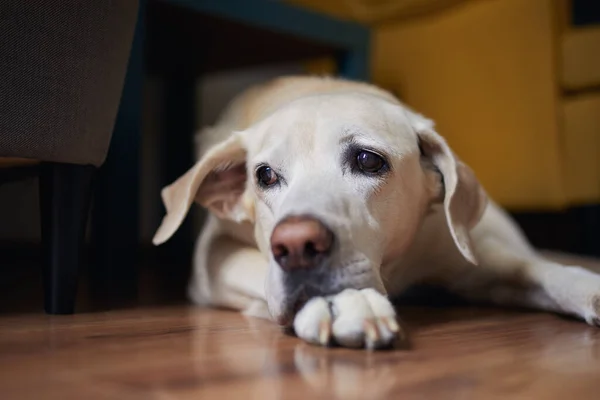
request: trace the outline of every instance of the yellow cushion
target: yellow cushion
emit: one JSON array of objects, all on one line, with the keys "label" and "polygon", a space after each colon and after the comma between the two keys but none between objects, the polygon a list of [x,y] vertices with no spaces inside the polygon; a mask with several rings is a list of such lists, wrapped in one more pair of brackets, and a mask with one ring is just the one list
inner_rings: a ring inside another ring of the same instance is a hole
[{"label": "yellow cushion", "polygon": [[395,24],[385,24],[374,29],[373,76],[376,83],[397,93],[405,102],[437,121],[440,133],[445,136],[458,154],[471,166],[492,197],[505,206],[515,209],[545,208],[549,209],[563,207],[567,201],[564,189],[558,121],[558,106],[553,35],[553,0],[490,0],[468,2],[445,12]]},{"label": "yellow cushion", "polygon": [[562,88],[574,90],[592,86],[600,85],[600,27],[594,27],[592,28],[580,28],[567,31],[562,35],[562,52],[561,56],[562,60]]},{"label": "yellow cushion", "polygon": [[562,105],[563,117],[565,152],[565,176],[566,188],[573,204],[582,204],[600,201],[600,93],[591,93],[565,99]]}]

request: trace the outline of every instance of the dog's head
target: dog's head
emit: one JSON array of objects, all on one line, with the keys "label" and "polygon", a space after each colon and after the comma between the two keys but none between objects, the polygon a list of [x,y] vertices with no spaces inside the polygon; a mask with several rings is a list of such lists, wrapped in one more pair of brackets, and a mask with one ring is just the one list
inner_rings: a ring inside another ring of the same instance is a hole
[{"label": "dog's head", "polygon": [[254,223],[256,244],[270,262],[266,287],[268,304],[273,317],[285,324],[302,301],[315,295],[335,294],[346,288],[372,287],[386,293],[380,272],[381,265],[407,251],[430,206],[437,203],[442,205],[450,233],[460,253],[468,260],[475,263],[468,232],[479,220],[485,207],[486,197],[470,169],[456,158],[444,140],[434,130],[431,122],[399,104],[374,95],[353,93],[307,97],[291,102],[245,131],[235,132],[226,140],[207,151],[192,169],[163,191],[167,214],[155,237],[155,244],[166,240],[176,231],[194,200],[221,218]]}]

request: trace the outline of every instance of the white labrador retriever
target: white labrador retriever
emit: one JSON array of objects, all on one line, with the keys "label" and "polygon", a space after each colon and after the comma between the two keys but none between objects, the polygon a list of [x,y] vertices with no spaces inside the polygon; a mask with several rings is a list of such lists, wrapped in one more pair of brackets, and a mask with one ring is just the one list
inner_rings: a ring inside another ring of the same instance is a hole
[{"label": "white labrador retriever", "polygon": [[471,170],[458,159],[435,129],[433,122],[407,108],[390,94],[371,85],[329,78],[287,77],[251,89],[235,99],[217,124],[198,134],[198,161],[188,172],[162,191],[167,213],[153,240],[156,245],[165,242],[178,228],[194,201],[211,211],[197,243],[190,293],[194,303],[232,308],[253,315],[271,318],[281,325],[292,327],[299,337],[311,343],[374,348],[386,347],[401,334],[390,298],[416,282],[435,282],[466,298],[498,304],[525,306],[572,315],[599,326],[600,322],[600,276],[578,266],[565,266],[546,260],[537,254],[507,215],[487,198]]}]

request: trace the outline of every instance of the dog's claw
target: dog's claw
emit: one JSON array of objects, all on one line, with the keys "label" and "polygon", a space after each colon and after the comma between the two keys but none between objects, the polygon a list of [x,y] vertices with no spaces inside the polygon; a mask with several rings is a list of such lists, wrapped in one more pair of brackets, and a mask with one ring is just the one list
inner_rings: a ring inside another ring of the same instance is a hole
[{"label": "dog's claw", "polygon": [[329,344],[330,339],[331,335],[331,322],[328,320],[323,320],[320,322],[319,333],[319,343],[323,346],[328,346]]},{"label": "dog's claw", "polygon": [[380,340],[380,335],[376,323],[372,320],[364,320],[365,337],[366,347],[369,349],[373,349]]},{"label": "dog's claw", "polygon": [[400,328],[395,318],[393,317],[385,317],[387,318],[382,318],[382,321],[385,326],[392,332],[396,334],[400,333]]}]

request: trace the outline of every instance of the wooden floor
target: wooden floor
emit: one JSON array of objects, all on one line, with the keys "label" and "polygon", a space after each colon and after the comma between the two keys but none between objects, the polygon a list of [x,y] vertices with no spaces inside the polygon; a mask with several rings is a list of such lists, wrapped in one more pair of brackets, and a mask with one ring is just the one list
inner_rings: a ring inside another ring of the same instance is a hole
[{"label": "wooden floor", "polygon": [[0,317],[0,399],[228,399],[235,398],[254,399],[297,398],[381,399],[386,398],[419,399],[566,399],[598,399],[600,378],[600,330],[579,322],[550,315],[481,308],[400,308],[399,312],[413,339],[411,349],[377,352],[313,347],[283,333],[271,323],[244,317],[234,312],[202,309],[183,305],[56,317],[40,315],[16,315]]},{"label": "wooden floor", "polygon": [[[273,323],[244,317],[235,312],[195,308],[182,303],[176,295],[185,292],[185,278],[174,284],[164,277],[143,279],[142,290],[143,306],[112,312],[85,312],[85,286],[79,303],[81,312],[72,316],[46,316],[41,311],[39,268],[27,260],[10,268],[5,263],[0,288],[0,400],[40,399],[79,400],[114,399],[172,400],[177,399],[394,399],[600,399],[600,331],[581,322],[542,313],[460,306],[440,307],[449,301],[421,292],[418,308],[409,298],[397,310],[412,340],[410,348],[378,352],[313,347],[283,333]],[[600,269],[600,263],[583,259],[552,255],[561,261]],[[166,272],[173,275],[170,265]]]}]

